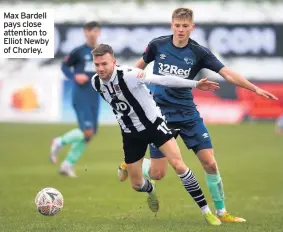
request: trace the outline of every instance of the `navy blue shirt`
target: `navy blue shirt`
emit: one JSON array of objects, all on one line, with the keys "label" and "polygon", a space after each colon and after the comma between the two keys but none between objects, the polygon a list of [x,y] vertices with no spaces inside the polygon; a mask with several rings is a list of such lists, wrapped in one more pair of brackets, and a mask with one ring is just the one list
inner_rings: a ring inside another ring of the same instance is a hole
[{"label": "navy blue shirt", "polygon": [[[92,76],[95,74],[93,63],[93,57],[91,53],[91,52],[94,49],[86,44],[84,44],[74,49],[73,49],[69,56],[67,56],[63,62],[62,66],[62,70],[66,76],[68,78],[72,80],[73,80],[74,85],[73,86],[73,101],[81,102],[86,100],[87,98],[88,100],[92,97],[98,93],[92,88],[91,81]],[[79,85],[74,79],[75,74],[86,74],[89,78],[88,82],[82,85]]]},{"label": "navy blue shirt", "polygon": [[[186,79],[194,79],[199,71],[204,68],[209,69],[218,73],[224,66],[212,53],[209,49],[202,46],[193,40],[189,39],[187,46],[181,48],[174,46],[172,41],[173,35],[169,35],[156,38],[151,41],[143,54],[143,60],[147,63],[154,61],[153,73],[159,75],[174,75]],[[174,122],[192,120],[196,118],[199,114],[194,103],[192,93],[190,88],[172,88],[160,86],[155,86],[153,92],[154,98],[157,104],[161,109],[162,113],[166,116],[167,121]]]}]

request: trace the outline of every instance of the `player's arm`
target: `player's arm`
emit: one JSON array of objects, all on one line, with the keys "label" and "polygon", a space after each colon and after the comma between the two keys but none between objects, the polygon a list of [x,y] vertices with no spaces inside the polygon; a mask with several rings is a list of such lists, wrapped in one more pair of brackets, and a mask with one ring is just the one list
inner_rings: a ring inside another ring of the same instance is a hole
[{"label": "player's arm", "polygon": [[238,73],[233,71],[229,68],[224,66],[211,52],[207,49],[204,56],[201,61],[204,67],[209,69],[218,73],[227,81],[235,85],[249,90],[254,92],[259,95],[269,99],[278,100],[274,95],[258,87],[250,82],[241,75]]},{"label": "player's arm", "polygon": [[142,56],[136,63],[136,68],[138,68],[144,70],[148,64],[148,63],[145,62]]},{"label": "player's arm", "polygon": [[73,70],[78,61],[78,53],[76,49],[74,49],[63,61],[61,67],[62,72],[64,73],[67,78],[72,79],[74,78],[75,74]]},{"label": "player's arm", "polygon": [[175,88],[196,88],[205,91],[213,91],[219,89],[219,84],[215,82],[210,81],[206,78],[199,81],[190,80],[181,78],[179,77],[168,75],[164,76],[152,74],[147,74],[143,71],[142,70],[138,71],[137,76],[139,78],[139,82],[143,84],[149,84],[165,86]]},{"label": "player's arm", "polygon": [[[61,69],[65,76],[69,79],[73,79],[74,77],[74,72],[70,69],[72,68],[68,66],[65,62],[66,61],[64,61],[61,66]],[[68,59],[68,58],[69,57],[65,58]]]},{"label": "player's arm", "polygon": [[[80,63],[80,59],[78,49],[74,49],[70,54],[70,55],[65,58],[62,64],[61,68],[66,77],[70,79],[75,79],[75,81],[79,84],[83,84],[88,81],[88,77],[83,71],[83,69],[84,65]],[[73,67],[74,71],[72,69]]]},{"label": "player's arm", "polygon": [[136,68],[143,69],[145,69],[148,64],[154,60],[155,60],[155,56],[157,51],[157,47],[155,42],[154,40],[150,42],[144,52],[142,57],[136,62]]},{"label": "player's arm", "polygon": [[266,98],[274,100],[278,100],[278,98],[272,94],[265,90],[258,87],[250,82],[241,75],[239,73],[235,72],[231,69],[227,67],[223,67],[219,72],[220,75],[227,81],[238,86],[249,90],[256,93],[257,94]]}]

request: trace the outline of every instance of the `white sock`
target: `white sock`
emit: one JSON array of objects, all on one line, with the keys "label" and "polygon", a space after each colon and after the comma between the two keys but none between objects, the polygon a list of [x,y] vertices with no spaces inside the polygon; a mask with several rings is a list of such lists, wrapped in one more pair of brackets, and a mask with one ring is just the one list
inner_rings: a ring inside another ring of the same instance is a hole
[{"label": "white sock", "polygon": [[211,211],[208,205],[204,206],[201,208],[202,215],[206,214],[210,212],[211,212]]},{"label": "white sock", "polygon": [[61,168],[65,169],[69,169],[72,168],[72,164],[70,163],[66,160],[64,160],[61,164]]},{"label": "white sock", "polygon": [[147,192],[148,194],[152,194],[154,191],[154,187],[151,183],[150,181],[143,177],[143,181],[141,186],[140,189],[136,190],[139,192]]},{"label": "white sock", "polygon": [[62,137],[58,137],[57,136],[56,141],[60,146],[64,146],[62,143]]},{"label": "white sock", "polygon": [[226,209],[224,208],[222,209],[218,209],[216,210],[216,214],[219,216],[221,216],[226,213]]}]

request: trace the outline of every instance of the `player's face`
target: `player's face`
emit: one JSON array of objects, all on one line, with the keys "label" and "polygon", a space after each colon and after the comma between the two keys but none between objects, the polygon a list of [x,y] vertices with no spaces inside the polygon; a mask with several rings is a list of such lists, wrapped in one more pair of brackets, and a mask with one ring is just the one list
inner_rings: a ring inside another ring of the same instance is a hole
[{"label": "player's face", "polygon": [[106,54],[102,56],[98,56],[94,57],[94,62],[96,69],[96,71],[101,79],[106,80],[110,79],[114,70],[116,63],[116,61],[114,57],[108,53],[106,53]]},{"label": "player's face", "polygon": [[188,19],[179,19],[175,18],[174,20],[173,18],[171,25],[171,30],[172,28],[174,38],[175,38],[179,41],[187,41],[189,38],[191,33],[194,29],[195,25],[193,24],[192,20]]},{"label": "player's face", "polygon": [[100,33],[100,29],[97,27],[90,29],[85,29],[84,32],[86,39],[89,44],[94,44],[92,45],[96,44],[97,40],[98,36],[99,38]]}]

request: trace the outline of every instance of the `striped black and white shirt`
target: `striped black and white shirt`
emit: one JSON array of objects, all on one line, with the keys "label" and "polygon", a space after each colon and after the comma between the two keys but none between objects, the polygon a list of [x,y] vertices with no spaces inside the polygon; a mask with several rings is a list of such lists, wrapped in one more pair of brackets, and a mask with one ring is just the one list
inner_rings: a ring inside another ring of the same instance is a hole
[{"label": "striped black and white shirt", "polygon": [[162,117],[161,111],[157,106],[149,90],[145,84],[147,83],[163,85],[174,87],[196,87],[196,81],[182,79],[182,78],[166,76],[167,77],[150,74],[150,76],[146,75],[142,70],[136,68],[118,67],[116,66],[110,79],[106,81],[99,78],[98,74],[94,75],[91,80],[93,88],[100,93],[100,94],[112,107],[115,115],[120,126],[125,133],[138,132],[145,130],[147,126],[155,122],[158,117]]}]

